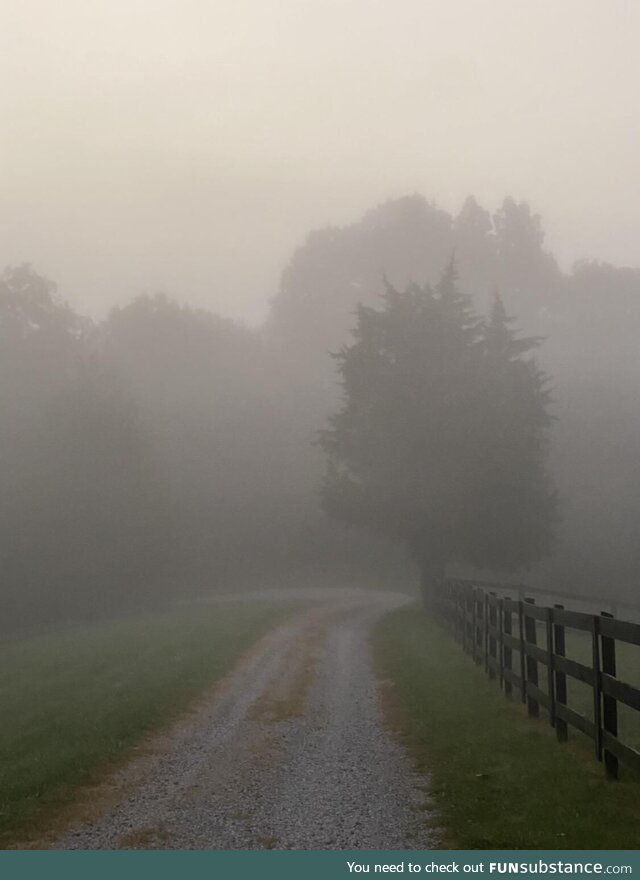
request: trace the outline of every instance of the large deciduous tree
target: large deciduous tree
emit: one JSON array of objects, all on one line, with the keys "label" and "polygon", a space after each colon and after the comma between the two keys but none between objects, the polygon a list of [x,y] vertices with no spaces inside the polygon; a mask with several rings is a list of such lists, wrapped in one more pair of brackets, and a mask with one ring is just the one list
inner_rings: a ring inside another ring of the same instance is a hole
[{"label": "large deciduous tree", "polygon": [[388,284],[381,309],[359,306],[353,344],[345,346],[337,355],[345,401],[319,439],[329,459],[322,499],[329,514],[392,537],[404,543],[420,565],[424,601],[428,606],[448,564],[455,562],[484,567],[514,569],[533,563],[551,547],[556,499],[546,471],[546,430],[550,421],[546,383],[530,354],[538,340],[518,338],[498,298],[488,323],[479,320],[468,297],[458,290],[453,259],[434,288],[412,285],[401,293]]}]

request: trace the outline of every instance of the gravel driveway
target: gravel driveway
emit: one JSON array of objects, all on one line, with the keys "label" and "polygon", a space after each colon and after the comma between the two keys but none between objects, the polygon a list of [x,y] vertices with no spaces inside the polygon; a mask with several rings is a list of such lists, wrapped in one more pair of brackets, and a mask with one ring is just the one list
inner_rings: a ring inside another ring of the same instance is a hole
[{"label": "gravel driveway", "polygon": [[383,614],[407,600],[396,593],[349,593],[305,611],[261,641],[222,686],[201,702],[200,706],[96,792],[90,816],[53,843],[55,848],[74,849],[158,848],[163,849],[420,849],[429,847],[425,810],[426,780],[415,773],[403,749],[384,725],[377,682],[372,670],[369,641],[372,626]]}]

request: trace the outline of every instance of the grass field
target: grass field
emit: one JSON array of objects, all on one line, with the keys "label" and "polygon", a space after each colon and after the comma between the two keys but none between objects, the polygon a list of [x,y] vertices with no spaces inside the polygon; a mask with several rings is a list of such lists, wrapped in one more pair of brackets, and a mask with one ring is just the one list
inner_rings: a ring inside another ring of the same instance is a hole
[{"label": "grass field", "polygon": [[[636,687],[640,687],[640,647],[616,640],[616,672],[618,679]],[[591,687],[567,675],[567,704],[591,721],[594,721],[593,691]],[[593,666],[591,634],[565,627],[566,656],[589,667]],[[640,713],[621,703],[618,703],[618,736],[625,744],[640,750]],[[537,624],[537,644],[544,649],[548,648],[546,630],[543,624]],[[540,663],[538,667],[539,683],[542,690],[547,692],[547,668]],[[520,652],[513,650],[512,666],[516,671],[520,668]],[[577,729],[571,728],[568,735],[579,738],[583,736]],[[593,748],[592,741],[584,737],[588,748]],[[543,715],[545,711],[541,706]],[[625,772],[625,766],[621,772]]]},{"label": "grass field", "polygon": [[430,774],[432,799],[436,815],[433,824],[444,829],[441,846],[454,848],[633,849],[640,847],[640,782],[628,771],[619,782],[606,782],[601,765],[593,760],[588,741],[577,733],[568,745],[559,745],[546,719],[529,720],[519,703],[507,701],[494,681],[490,681],[444,630],[414,609],[395,612],[382,621],[374,638],[380,676],[389,679],[388,704],[390,723],[401,731],[419,766]]},{"label": "grass field", "polygon": [[72,799],[79,787],[92,783],[148,733],[162,727],[187,708],[204,689],[220,679],[247,648],[286,615],[294,607],[248,603],[244,605],[202,605],[153,616],[143,616],[13,643],[0,649],[0,848],[36,831],[52,812]]}]

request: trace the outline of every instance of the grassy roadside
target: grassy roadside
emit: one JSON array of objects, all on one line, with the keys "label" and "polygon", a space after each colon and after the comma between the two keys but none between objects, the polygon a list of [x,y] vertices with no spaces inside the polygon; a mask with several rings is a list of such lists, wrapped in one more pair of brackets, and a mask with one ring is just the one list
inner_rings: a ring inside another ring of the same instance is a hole
[{"label": "grassy roadside", "polygon": [[382,620],[373,639],[380,676],[390,680],[387,701],[391,723],[402,733],[419,766],[430,774],[433,805],[438,816],[434,824],[445,828],[441,846],[453,848],[632,849],[640,847],[640,783],[625,774],[626,779],[613,783],[605,781],[602,769],[579,739],[561,747],[547,722],[528,720],[520,705],[506,700],[495,683],[489,681],[444,630],[413,609],[394,612]]},{"label": "grassy roadside", "polygon": [[240,604],[203,605],[154,616],[142,616],[26,640],[0,648],[0,848],[36,831],[53,812],[71,801],[80,787],[94,783],[112,763],[123,758],[141,738],[171,721],[188,707],[205,688],[219,681],[248,647],[292,611],[292,605]]}]

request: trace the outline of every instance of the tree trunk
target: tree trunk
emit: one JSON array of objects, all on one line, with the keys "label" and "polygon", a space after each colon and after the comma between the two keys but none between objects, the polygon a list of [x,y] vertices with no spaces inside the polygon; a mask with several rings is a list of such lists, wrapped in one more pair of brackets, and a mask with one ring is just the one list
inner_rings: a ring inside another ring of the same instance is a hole
[{"label": "tree trunk", "polygon": [[425,558],[420,561],[420,587],[424,610],[428,613],[433,613],[436,601],[444,582],[445,572],[445,564],[439,561]]}]

